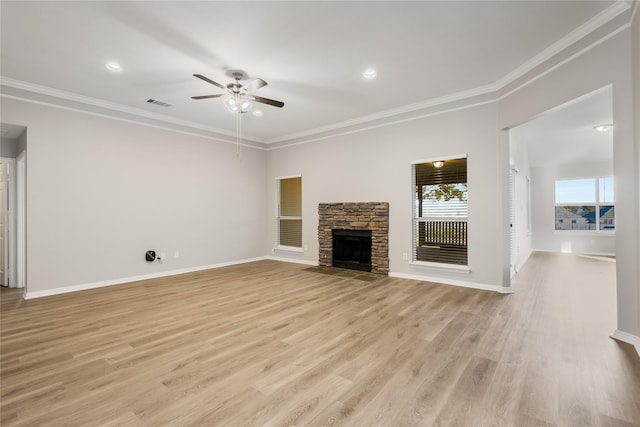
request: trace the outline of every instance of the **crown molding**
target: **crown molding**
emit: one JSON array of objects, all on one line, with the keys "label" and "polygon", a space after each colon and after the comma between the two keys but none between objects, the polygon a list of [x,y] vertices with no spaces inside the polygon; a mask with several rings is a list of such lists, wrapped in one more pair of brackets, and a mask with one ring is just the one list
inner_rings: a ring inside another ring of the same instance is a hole
[{"label": "crown molding", "polygon": [[499,80],[495,84],[499,90],[508,85],[553,57],[594,31],[628,10],[631,6],[630,2],[626,1],[618,1],[571,32],[566,36],[553,44]]},{"label": "crown molding", "polygon": [[253,149],[266,150],[264,144],[256,145],[252,145],[242,142],[239,144],[235,141],[201,133],[193,132],[180,128],[168,126],[163,126],[143,121],[118,116],[111,114],[106,114],[68,106],[23,97],[0,93],[0,98],[16,100],[24,102],[68,111],[72,111],[80,114],[84,114],[138,125],[191,136],[208,139],[214,141]]},{"label": "crown molding", "polygon": [[[6,77],[0,75],[0,85],[20,90],[56,98],[113,111],[179,126],[215,133],[233,138],[237,136],[233,133],[225,130],[204,125],[196,122],[180,119],[166,115],[151,112],[138,108],[132,107],[74,93],[60,90],[45,86]],[[264,143],[261,139],[250,136],[243,135],[243,138],[260,143]]]},{"label": "crown molding", "polygon": [[275,138],[267,139],[263,141],[267,144],[277,143],[311,136],[342,129],[392,117],[422,110],[462,100],[495,92],[498,88],[493,84],[484,86],[420,102],[363,116],[350,120],[338,122],[333,124]]},{"label": "crown molding", "polygon": [[631,1],[618,1],[588,21],[517,68],[513,71],[494,83],[468,90],[396,108],[346,121],[338,122],[330,125],[266,140],[265,144],[272,144],[316,135],[391,117],[426,109],[453,102],[471,98],[476,96],[489,94],[497,92],[570,46],[626,11],[631,7]]},{"label": "crown molding", "polygon": [[306,139],[292,142],[283,141],[283,144],[272,146],[267,145],[266,151],[276,150],[305,144],[342,136],[358,133],[369,130],[376,129],[403,123],[449,113],[477,107],[497,102],[497,98],[491,98],[487,100],[474,103],[469,103],[451,108],[437,110],[409,117],[405,117],[365,126],[350,130],[339,129],[334,133],[322,135],[313,135]]},{"label": "crown molding", "polygon": [[637,12],[640,7],[640,1],[633,1],[633,9],[630,20],[630,23],[633,23],[634,20]]},{"label": "crown molding", "polygon": [[[355,132],[349,128],[404,115],[484,95],[494,94],[550,59],[594,31],[633,7],[633,16],[638,8],[638,2],[627,0],[615,2],[609,7],[500,79],[493,83],[475,88],[380,112],[300,132],[267,139],[250,136],[242,136],[255,143],[268,145],[286,142],[291,142],[295,145],[326,138],[326,134],[338,131],[342,134]],[[215,128],[198,123],[119,104],[14,79],[0,76],[0,85],[109,110],[183,127],[205,131],[235,138],[235,134],[222,129]],[[379,126],[373,124],[357,131]],[[273,148],[282,148],[290,144]],[[399,120],[391,120],[393,124]]]}]

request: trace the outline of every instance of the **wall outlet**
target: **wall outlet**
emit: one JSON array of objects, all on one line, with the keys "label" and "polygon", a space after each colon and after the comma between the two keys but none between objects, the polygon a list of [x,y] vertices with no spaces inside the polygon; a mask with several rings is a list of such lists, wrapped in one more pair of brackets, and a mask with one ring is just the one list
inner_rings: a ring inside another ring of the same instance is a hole
[{"label": "wall outlet", "polygon": [[408,261],[408,255],[407,253],[403,253],[402,256],[402,257],[404,261]]},{"label": "wall outlet", "polygon": [[180,258],[180,253],[177,249],[175,252],[174,250],[174,258]]},{"label": "wall outlet", "polygon": [[165,260],[167,258],[166,253],[167,252],[161,252],[160,256],[159,257],[160,259]]}]

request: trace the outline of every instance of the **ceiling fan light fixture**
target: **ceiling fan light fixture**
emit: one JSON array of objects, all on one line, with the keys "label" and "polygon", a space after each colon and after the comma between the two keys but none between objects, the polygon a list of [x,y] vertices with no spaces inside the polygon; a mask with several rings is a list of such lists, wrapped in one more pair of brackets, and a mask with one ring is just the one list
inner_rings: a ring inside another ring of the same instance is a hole
[{"label": "ceiling fan light fixture", "polygon": [[226,107],[230,112],[235,113],[245,113],[251,108],[251,104],[248,100],[237,97],[230,97],[225,100],[224,103]]}]

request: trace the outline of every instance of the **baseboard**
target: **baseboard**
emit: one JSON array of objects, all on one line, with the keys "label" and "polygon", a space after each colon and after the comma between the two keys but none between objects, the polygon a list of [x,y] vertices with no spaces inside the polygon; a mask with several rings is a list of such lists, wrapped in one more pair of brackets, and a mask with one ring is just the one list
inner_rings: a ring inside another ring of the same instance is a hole
[{"label": "baseboard", "polygon": [[263,258],[266,259],[283,262],[287,262],[307,265],[314,266],[318,266],[318,261],[311,261],[307,260],[276,256],[270,255],[272,256],[267,256]]},{"label": "baseboard", "polygon": [[557,253],[566,254],[583,255],[598,256],[615,257],[616,255],[615,253],[593,252],[565,252],[556,250],[542,249],[532,249],[532,252],[536,252]]},{"label": "baseboard", "polygon": [[640,357],[640,337],[634,335],[626,332],[621,331],[616,329],[610,337],[616,340],[630,344],[634,347],[639,357]]},{"label": "baseboard", "polygon": [[531,256],[533,252],[533,249],[531,249],[523,260],[516,264],[516,272],[519,272],[526,263]]},{"label": "baseboard", "polygon": [[93,289],[144,280],[166,277],[205,270],[212,269],[258,261],[267,259],[269,257],[258,257],[235,261],[212,264],[182,269],[172,270],[150,274],[121,278],[110,280],[76,285],[46,290],[40,291],[26,292],[23,299],[32,299],[56,295],[85,290]]},{"label": "baseboard", "polygon": [[399,278],[424,281],[468,288],[478,289],[492,291],[505,294],[513,293],[512,287],[506,287],[494,285],[451,279],[444,278],[402,273],[394,272],[390,272],[388,276]]}]

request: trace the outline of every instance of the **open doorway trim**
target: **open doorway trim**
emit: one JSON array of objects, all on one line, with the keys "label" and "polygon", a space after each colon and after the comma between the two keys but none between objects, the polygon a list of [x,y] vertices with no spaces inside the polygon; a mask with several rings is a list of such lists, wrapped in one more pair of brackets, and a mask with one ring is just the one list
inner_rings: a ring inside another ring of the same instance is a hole
[{"label": "open doorway trim", "polygon": [[0,160],[9,165],[9,184],[8,188],[9,210],[9,217],[7,220],[9,232],[8,237],[7,251],[8,267],[9,272],[7,285],[12,288],[24,288],[23,293],[26,294],[26,177],[26,153],[22,152],[17,158],[9,158],[1,157]]}]

